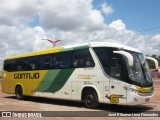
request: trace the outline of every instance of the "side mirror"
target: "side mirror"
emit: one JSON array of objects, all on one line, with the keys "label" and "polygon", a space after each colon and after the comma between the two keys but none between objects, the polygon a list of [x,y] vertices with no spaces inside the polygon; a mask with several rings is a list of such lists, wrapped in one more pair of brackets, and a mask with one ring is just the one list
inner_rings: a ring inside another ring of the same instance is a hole
[{"label": "side mirror", "polygon": [[145,56],[146,60],[150,60],[154,62],[155,64],[155,69],[158,69],[158,62],[155,58],[151,57],[146,57]]},{"label": "side mirror", "polygon": [[129,66],[133,67],[133,57],[130,53],[123,51],[113,51],[113,53],[120,54],[124,56],[128,59],[128,62]]}]

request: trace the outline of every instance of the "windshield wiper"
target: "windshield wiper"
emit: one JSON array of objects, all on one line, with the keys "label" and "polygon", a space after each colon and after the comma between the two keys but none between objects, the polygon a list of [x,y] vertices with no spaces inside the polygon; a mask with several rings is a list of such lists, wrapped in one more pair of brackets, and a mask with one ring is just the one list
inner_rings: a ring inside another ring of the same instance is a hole
[{"label": "windshield wiper", "polygon": [[140,72],[135,72],[134,74],[130,74],[129,77],[136,76],[137,74],[141,74],[142,76],[142,73]]}]

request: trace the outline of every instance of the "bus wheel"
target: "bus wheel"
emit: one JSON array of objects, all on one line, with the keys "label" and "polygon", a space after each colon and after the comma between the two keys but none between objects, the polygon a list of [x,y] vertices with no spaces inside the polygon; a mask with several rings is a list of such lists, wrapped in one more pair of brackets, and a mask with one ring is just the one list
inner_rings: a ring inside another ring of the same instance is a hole
[{"label": "bus wheel", "polygon": [[98,99],[97,93],[93,90],[87,90],[84,97],[84,102],[86,107],[92,109],[97,108],[99,104]]},{"label": "bus wheel", "polygon": [[21,86],[17,86],[19,87],[16,87],[16,98],[20,100],[22,100],[24,98],[23,91],[22,87]]}]

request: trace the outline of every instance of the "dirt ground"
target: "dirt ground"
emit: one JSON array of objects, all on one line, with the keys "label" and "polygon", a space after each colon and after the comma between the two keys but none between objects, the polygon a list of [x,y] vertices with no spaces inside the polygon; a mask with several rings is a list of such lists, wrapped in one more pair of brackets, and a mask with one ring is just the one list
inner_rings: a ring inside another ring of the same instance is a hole
[{"label": "dirt ground", "polygon": [[[154,80],[154,84],[155,92],[154,98],[152,102],[143,105],[133,106],[125,106],[115,105],[105,104],[101,104],[99,108],[94,110],[92,109],[88,109],[84,107],[83,103],[79,102],[64,100],[54,99],[35,97],[26,97],[25,100],[17,100],[15,96],[15,95],[6,94],[1,92],[1,81],[0,84],[0,111],[48,111],[61,111],[63,112],[54,113],[55,115],[57,117],[47,117],[47,120],[53,119],[68,120],[75,120],[79,119],[88,120],[90,119],[95,120],[104,119],[117,120],[117,119],[124,120],[135,120],[133,119],[140,120],[150,120],[148,119],[156,120],[160,120],[160,117],[106,117],[98,116],[98,115],[106,112],[109,113],[122,113],[124,114],[136,112],[138,114],[145,112],[152,111],[159,111],[160,113],[160,80]],[[22,118],[3,118],[4,119],[17,119],[22,120]],[[33,119],[37,119],[40,120],[45,118],[31,118]],[[91,117],[84,117],[83,115],[85,114],[87,115]],[[123,110],[125,110],[128,112],[123,112]],[[73,117],[75,116],[80,116],[78,117]],[[0,116],[0,120],[2,119]],[[52,113],[50,113],[50,114],[54,114]],[[67,112],[70,111],[72,112]],[[23,118],[26,119],[28,118]]]}]

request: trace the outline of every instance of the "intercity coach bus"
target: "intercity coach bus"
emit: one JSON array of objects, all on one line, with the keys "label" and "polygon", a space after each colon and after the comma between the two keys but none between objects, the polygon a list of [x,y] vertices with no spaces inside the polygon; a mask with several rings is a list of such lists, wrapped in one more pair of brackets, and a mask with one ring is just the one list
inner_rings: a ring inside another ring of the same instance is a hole
[{"label": "intercity coach bus", "polygon": [[148,65],[144,56],[140,51],[134,48],[127,46],[119,44],[103,42],[91,42],[91,43],[76,45],[60,47],[50,48],[48,49],[30,53],[6,58],[4,61],[2,77],[2,92],[10,94],[15,94],[18,99],[22,99],[26,96],[36,96],[53,98],[83,101],[87,108],[97,108],[100,103],[122,104],[125,105],[136,105],[145,103],[150,101],[154,94],[154,90],[153,83]]}]

